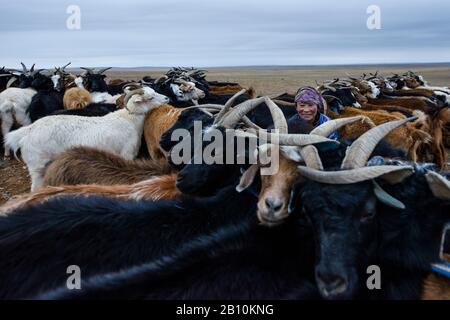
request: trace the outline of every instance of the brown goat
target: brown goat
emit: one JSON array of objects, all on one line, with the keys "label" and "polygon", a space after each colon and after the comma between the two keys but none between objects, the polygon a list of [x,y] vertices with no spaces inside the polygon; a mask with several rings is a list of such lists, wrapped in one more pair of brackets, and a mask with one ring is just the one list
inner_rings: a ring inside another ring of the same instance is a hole
[{"label": "brown goat", "polygon": [[111,79],[110,81],[109,79],[108,85],[119,85],[126,82],[125,80],[119,79]]},{"label": "brown goat", "polygon": [[436,161],[439,167],[443,169],[447,166],[447,154],[444,143],[444,130],[446,125],[450,124],[450,108],[447,107],[440,110],[440,112],[431,120],[429,120],[429,125],[431,129],[434,141],[433,142],[433,146],[434,152],[436,156]]},{"label": "brown goat", "polygon": [[64,95],[63,100],[64,109],[80,109],[85,107],[91,103],[92,103],[91,95],[90,94],[86,89],[75,87],[74,87],[67,90]]},{"label": "brown goat", "polygon": [[237,84],[235,85],[230,85],[220,86],[210,85],[209,88],[209,92],[212,94],[220,95],[229,94],[234,94],[242,90],[244,88]]},{"label": "brown goat", "polygon": [[67,195],[80,195],[84,196],[97,195],[116,198],[132,200],[149,200],[174,199],[183,194],[176,188],[176,182],[177,174],[171,174],[152,178],[141,182],[129,185],[84,185],[49,187],[44,187],[34,192],[27,194],[14,197],[10,199],[7,203],[0,207],[0,214],[5,214],[22,207],[45,202],[56,197]]},{"label": "brown goat", "polygon": [[[412,161],[416,161],[420,158],[417,151],[419,147],[425,144],[428,145],[432,139],[431,135],[421,128],[426,127],[426,116],[421,113],[419,119],[414,122],[406,124],[394,130],[386,136],[386,139],[393,147],[404,151]],[[359,137],[359,136],[375,126],[391,121],[398,120],[407,118],[402,113],[394,112],[389,113],[389,112],[382,110],[376,110],[370,111],[347,107],[339,115],[330,112],[330,116],[333,118],[342,118],[362,115],[371,119],[372,123],[366,122],[358,122],[350,124],[339,130],[340,138],[343,139],[350,139]]]},{"label": "brown goat", "polygon": [[376,99],[368,98],[368,103],[374,105],[379,105],[398,106],[407,108],[411,110],[419,110],[424,112],[428,114],[432,114],[434,110],[433,106],[431,102],[427,101],[427,98],[417,97],[395,97],[391,98],[378,98]]},{"label": "brown goat", "polygon": [[62,153],[47,167],[44,177],[43,186],[50,186],[71,185],[84,184],[99,184],[104,185],[131,184],[146,180],[159,175],[171,173],[172,171],[170,167],[166,161],[138,160],[126,160],[114,154],[96,149],[87,147],[76,147]]},{"label": "brown goat", "polygon": [[166,159],[166,153],[160,146],[159,142],[161,137],[163,133],[169,129],[177,120],[183,109],[177,108],[167,104],[163,104],[155,108],[149,112],[146,116],[144,123],[144,136],[148,151],[150,155],[151,159],[156,160]]}]

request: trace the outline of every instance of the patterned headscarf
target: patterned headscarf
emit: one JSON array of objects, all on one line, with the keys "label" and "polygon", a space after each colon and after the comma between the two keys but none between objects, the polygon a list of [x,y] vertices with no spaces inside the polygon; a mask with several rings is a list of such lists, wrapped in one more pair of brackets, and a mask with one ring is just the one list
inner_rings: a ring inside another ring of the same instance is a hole
[{"label": "patterned headscarf", "polygon": [[316,105],[326,113],[327,105],[325,101],[321,95],[315,88],[306,86],[308,87],[303,87],[299,89],[296,96],[295,95],[295,100],[296,104],[298,102],[308,104],[314,104]]}]

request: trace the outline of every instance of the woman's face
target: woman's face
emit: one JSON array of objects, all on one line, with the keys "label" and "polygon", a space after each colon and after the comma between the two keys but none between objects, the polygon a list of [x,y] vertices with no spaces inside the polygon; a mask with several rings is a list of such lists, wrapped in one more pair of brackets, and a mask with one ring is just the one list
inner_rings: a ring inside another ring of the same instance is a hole
[{"label": "woman's face", "polygon": [[297,108],[296,109],[301,118],[311,123],[313,122],[317,114],[318,110],[318,106],[315,104],[307,104],[298,102],[297,104]]}]

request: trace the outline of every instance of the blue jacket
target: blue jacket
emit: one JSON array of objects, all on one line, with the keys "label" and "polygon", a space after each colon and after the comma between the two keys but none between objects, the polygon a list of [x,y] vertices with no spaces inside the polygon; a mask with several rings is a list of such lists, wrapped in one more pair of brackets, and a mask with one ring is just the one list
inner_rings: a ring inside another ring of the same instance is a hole
[{"label": "blue jacket", "polygon": [[[314,127],[317,127],[326,122],[332,119],[329,118],[329,117],[321,113],[319,113],[319,119],[314,123]],[[337,131],[333,131],[328,137],[330,139],[337,140],[339,139],[339,135]]]},{"label": "blue jacket", "polygon": [[[316,127],[320,126],[322,124],[332,119],[329,118],[329,117],[321,113],[319,113],[319,116],[317,120],[314,124],[313,126]],[[330,139],[337,140],[339,139],[339,135],[337,131],[333,131],[328,137]],[[299,114],[296,114],[290,118],[290,122],[292,119],[301,121],[301,118]]]}]

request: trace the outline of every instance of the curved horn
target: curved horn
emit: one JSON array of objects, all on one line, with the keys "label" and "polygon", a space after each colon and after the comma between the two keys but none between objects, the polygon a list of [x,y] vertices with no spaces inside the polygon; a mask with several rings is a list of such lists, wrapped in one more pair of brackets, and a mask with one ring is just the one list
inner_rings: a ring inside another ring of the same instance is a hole
[{"label": "curved horn", "polygon": [[416,120],[418,117],[411,117],[406,119],[388,122],[371,129],[359,137],[347,150],[346,155],[342,163],[341,169],[352,169],[361,168],[365,166],[371,154],[375,148],[378,143],[388,134],[393,130],[397,128],[410,121]]},{"label": "curved horn", "polygon": [[265,131],[258,131],[258,135],[260,139],[265,140],[269,142],[281,145],[292,146],[304,146],[312,144],[329,143],[336,145],[340,143],[335,140],[330,139],[316,135],[306,134],[287,134],[269,133]]},{"label": "curved horn", "polygon": [[411,166],[372,166],[340,171],[321,171],[316,169],[300,166],[297,169],[304,177],[317,182],[329,184],[351,184],[374,179],[395,172],[406,175],[410,175],[415,169]]},{"label": "curved horn", "polygon": [[105,67],[107,68],[103,68],[98,71],[97,74],[102,74],[106,71],[112,68],[113,67]]},{"label": "curved horn", "polygon": [[328,137],[333,131],[335,131],[348,124],[359,121],[362,121],[368,117],[365,116],[354,116],[356,117],[351,117],[338,119],[330,120],[317,127],[309,133],[324,137]]},{"label": "curved horn", "polygon": [[145,91],[142,88],[138,89],[132,90],[125,95],[124,101],[124,105],[127,106],[128,102],[133,95],[139,94],[143,94],[144,92]]},{"label": "curved horn", "polygon": [[129,90],[138,89],[142,88],[142,85],[140,83],[132,82],[130,83],[128,83],[122,86],[122,90],[124,90],[129,87],[133,88]]},{"label": "curved horn", "polygon": [[70,62],[68,63],[61,68],[61,69],[64,73],[66,67],[70,65],[72,63]]},{"label": "curved horn", "polygon": [[36,69],[38,70],[30,71],[30,75],[33,76],[42,71],[47,70],[45,69]]},{"label": "curved horn", "polygon": [[22,73],[25,74],[29,71],[28,70],[24,63],[22,62],[21,61],[22,69],[23,69]]},{"label": "curved horn", "polygon": [[439,199],[446,200],[450,200],[450,181],[446,179],[446,178],[435,172],[431,171],[429,171],[426,175],[426,179],[431,190],[434,196]]},{"label": "curved horn", "polygon": [[7,83],[6,88],[9,88],[16,80],[17,82],[17,77],[13,76]]},{"label": "curved horn", "polygon": [[227,128],[233,128],[246,114],[264,102],[264,97],[248,100],[236,106],[226,115],[216,124],[223,126]]},{"label": "curved horn", "polygon": [[222,119],[225,115],[231,108],[236,99],[240,96],[246,93],[248,91],[245,89],[243,89],[241,90],[230,98],[225,104],[225,105],[221,111],[220,111],[215,120],[214,123],[215,124],[222,120]]},{"label": "curved horn", "polygon": [[85,67],[80,67],[80,69],[82,69],[86,71],[88,75],[89,74],[93,74],[95,73],[94,70],[95,69]]},{"label": "curved horn", "polygon": [[312,145],[308,145],[300,149],[300,154],[307,167],[318,170],[323,171],[323,165],[316,147]]},{"label": "curved horn", "polygon": [[274,129],[278,130],[279,133],[283,134],[287,134],[288,132],[288,127],[286,119],[282,111],[270,98],[266,97],[265,96],[264,102],[265,100],[265,103],[269,109],[273,120],[274,125]]}]

